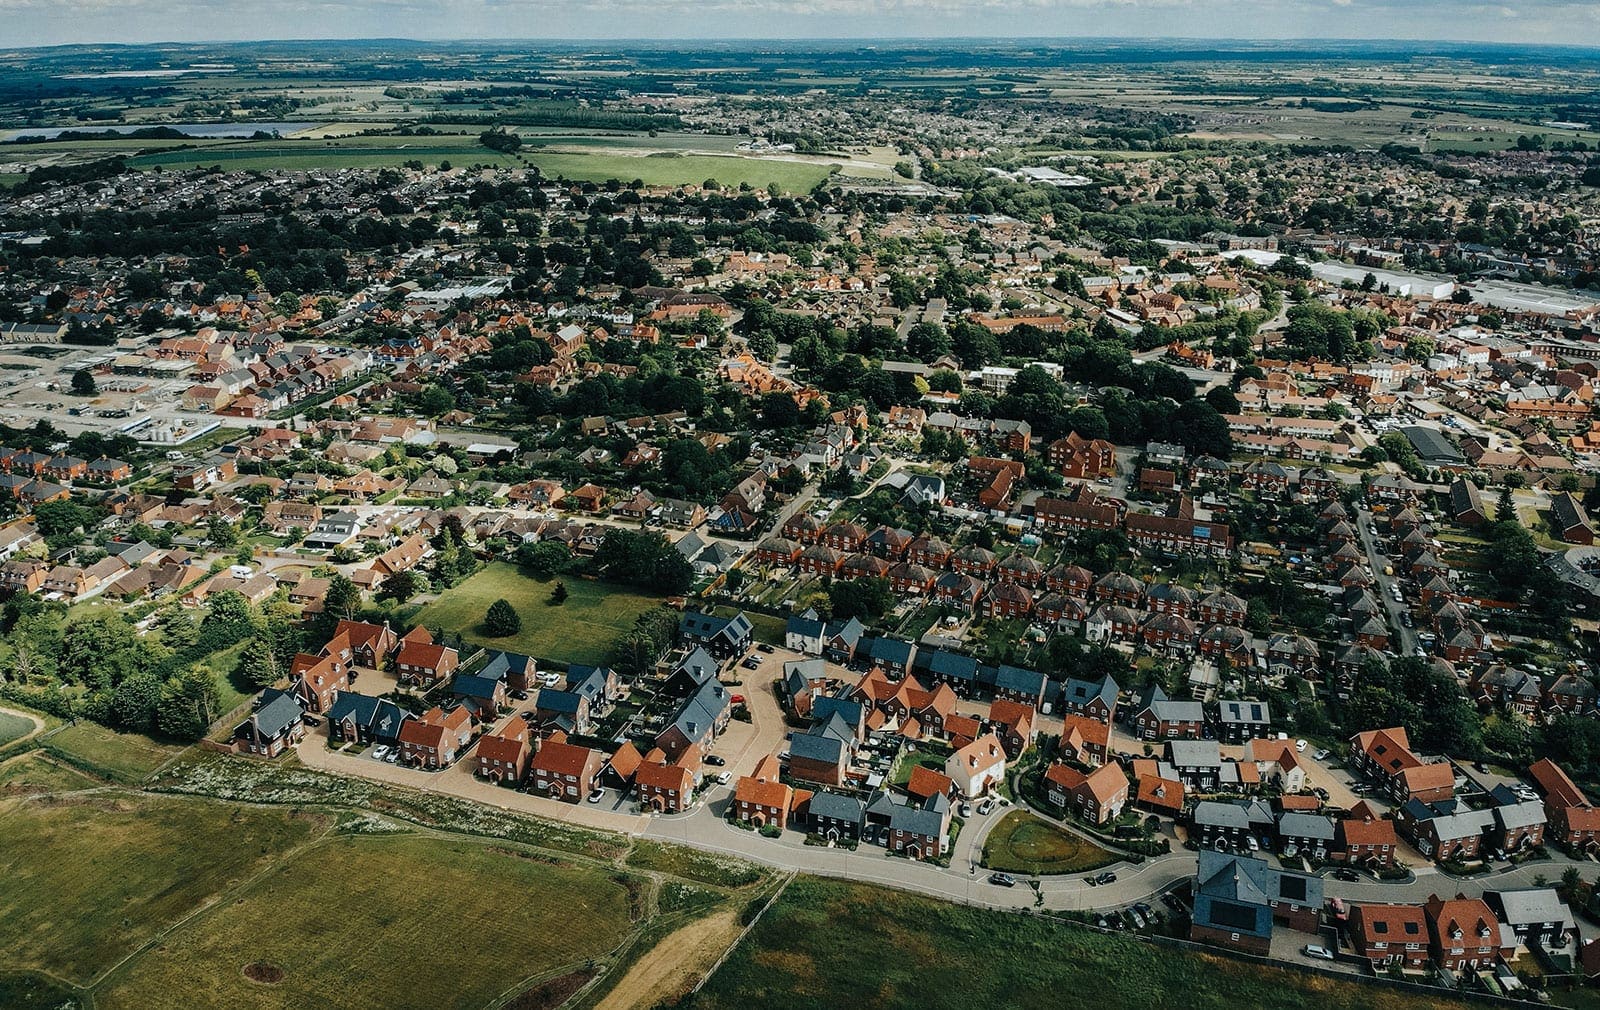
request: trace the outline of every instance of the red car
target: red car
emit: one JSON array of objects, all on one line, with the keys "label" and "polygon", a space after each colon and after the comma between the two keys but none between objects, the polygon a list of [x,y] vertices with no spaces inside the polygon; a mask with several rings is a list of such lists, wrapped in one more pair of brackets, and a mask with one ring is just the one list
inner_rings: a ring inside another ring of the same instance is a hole
[{"label": "red car", "polygon": [[733,705],[741,705],[746,704],[746,698],[741,694],[732,694],[730,700]]}]

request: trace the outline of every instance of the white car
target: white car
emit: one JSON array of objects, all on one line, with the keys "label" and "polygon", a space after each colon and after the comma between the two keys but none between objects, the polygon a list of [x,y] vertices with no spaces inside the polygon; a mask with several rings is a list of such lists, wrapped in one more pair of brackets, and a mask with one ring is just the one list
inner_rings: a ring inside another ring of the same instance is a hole
[{"label": "white car", "polygon": [[728,785],[732,778],[731,772],[723,771],[716,776],[716,782],[720,785]]},{"label": "white car", "polygon": [[598,804],[604,799],[606,792],[604,788],[597,788],[587,797],[587,802],[593,804]]},{"label": "white car", "polygon": [[372,755],[373,758],[380,761],[386,760],[391,752],[391,748],[386,745],[380,745],[373,748]]},{"label": "white car", "polygon": [[537,675],[538,682],[541,686],[548,687],[556,687],[561,681],[562,675],[553,671],[544,671]]},{"label": "white car", "polygon": [[1335,959],[1334,953],[1327,948],[1320,945],[1308,944],[1303,948],[1303,952],[1306,956],[1319,959],[1331,961]]}]

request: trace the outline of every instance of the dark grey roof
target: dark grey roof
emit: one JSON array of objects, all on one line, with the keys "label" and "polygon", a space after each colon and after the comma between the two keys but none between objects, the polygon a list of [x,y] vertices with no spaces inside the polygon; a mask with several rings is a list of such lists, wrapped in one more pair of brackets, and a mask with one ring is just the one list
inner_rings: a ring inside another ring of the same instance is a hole
[{"label": "dark grey roof", "polygon": [[817,818],[825,818],[856,824],[861,822],[864,810],[863,804],[858,798],[830,792],[817,792],[809,800],[810,815]]}]

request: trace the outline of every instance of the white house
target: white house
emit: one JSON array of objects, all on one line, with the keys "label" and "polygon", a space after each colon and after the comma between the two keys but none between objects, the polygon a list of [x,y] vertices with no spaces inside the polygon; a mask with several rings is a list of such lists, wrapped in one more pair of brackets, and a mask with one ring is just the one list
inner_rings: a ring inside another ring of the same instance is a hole
[{"label": "white house", "polygon": [[947,758],[944,772],[953,782],[962,795],[971,798],[982,796],[1003,783],[1006,767],[1005,753],[999,738],[992,732],[983,735]]}]

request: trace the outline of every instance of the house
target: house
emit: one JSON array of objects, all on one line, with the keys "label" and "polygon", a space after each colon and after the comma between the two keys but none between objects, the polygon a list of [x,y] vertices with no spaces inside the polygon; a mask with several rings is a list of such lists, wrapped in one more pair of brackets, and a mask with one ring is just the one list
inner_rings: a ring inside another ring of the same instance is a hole
[{"label": "house", "polygon": [[399,682],[404,685],[413,684],[425,689],[448,678],[459,664],[459,657],[455,649],[435,644],[426,629],[419,626],[400,639],[399,646],[395,656],[395,669]]},{"label": "house", "polygon": [[622,686],[617,674],[611,668],[582,665],[573,665],[568,668],[565,683],[565,690],[588,700],[591,714],[597,716],[605,714],[622,694]]},{"label": "house", "polygon": [[1116,681],[1107,674],[1095,682],[1071,677],[1064,682],[1060,697],[1060,703],[1063,714],[1081,715],[1109,726],[1114,719],[1120,689]]},{"label": "house", "polygon": [[1216,724],[1217,738],[1224,743],[1240,744],[1250,740],[1269,736],[1271,728],[1271,718],[1268,706],[1264,702],[1245,700],[1227,700],[1218,702]]},{"label": "house", "polygon": [[1217,741],[1175,739],[1166,742],[1164,759],[1189,789],[1201,792],[1214,791],[1223,785],[1223,771],[1224,763]]},{"label": "house", "polygon": [[1570,493],[1562,492],[1550,495],[1551,530],[1563,541],[1571,544],[1590,545],[1596,540],[1592,523],[1579,499]]},{"label": "house", "polygon": [[1158,685],[1151,685],[1132,714],[1131,724],[1136,736],[1145,740],[1168,739],[1180,739],[1197,740],[1201,737],[1204,720],[1203,705],[1197,701],[1175,701]]},{"label": "house", "polygon": [[269,689],[260,695],[250,716],[236,728],[232,736],[234,751],[270,758],[276,757],[300,742],[304,735],[303,710],[294,696],[287,692]]},{"label": "house", "polygon": [[855,736],[841,717],[836,714],[828,719],[815,722],[806,732],[793,734],[789,742],[789,773],[795,780],[837,786],[843,785],[855,742]]},{"label": "house", "polygon": [[1287,855],[1297,855],[1314,860],[1319,863],[1327,860],[1335,842],[1336,830],[1333,821],[1325,815],[1302,811],[1286,811],[1279,815],[1276,826],[1278,850]]},{"label": "house", "polygon": [[350,669],[337,655],[316,656],[305,654],[298,654],[291,663],[292,691],[307,711],[320,714],[326,711],[331,707],[338,692],[347,690],[350,686]]},{"label": "house", "polygon": [[326,712],[330,741],[393,746],[398,745],[401,725],[413,717],[389,700],[342,690],[336,693],[333,703]]},{"label": "house", "polygon": [[1403,726],[1387,729],[1368,731],[1355,735],[1351,741],[1351,765],[1359,775],[1379,781],[1395,801],[1402,804],[1415,798],[1425,803],[1451,798],[1454,792],[1454,771],[1448,761],[1424,762],[1411,751],[1407,734]]},{"label": "house", "polygon": [[860,839],[865,807],[861,800],[853,796],[822,791],[814,793],[806,803],[805,814],[805,826],[808,833],[828,842]]},{"label": "house", "polygon": [[436,706],[419,718],[406,721],[398,733],[399,761],[409,766],[432,770],[440,770],[454,763],[469,743],[473,732],[473,716],[466,707],[456,707],[447,712]]},{"label": "house", "polygon": [[1368,960],[1375,972],[1387,966],[1398,966],[1404,969],[1419,970],[1427,966],[1430,956],[1430,939],[1426,912],[1421,905],[1361,903],[1352,905],[1346,925],[1346,935],[1355,954]]},{"label": "house", "polygon": [[478,676],[504,682],[507,691],[514,694],[528,691],[532,685],[537,671],[535,661],[528,656],[496,650],[489,650],[485,652],[486,659],[477,672]]},{"label": "house", "polygon": [[1348,816],[1338,821],[1335,826],[1334,858],[1351,865],[1385,870],[1393,866],[1400,842],[1393,820],[1381,817],[1364,801],[1360,801],[1351,809]]},{"label": "house", "polygon": [[752,646],[753,628],[748,616],[741,612],[733,617],[722,617],[690,611],[684,614],[680,620],[679,632],[684,641],[698,646],[717,659],[724,662],[744,655]]},{"label": "house", "polygon": [[1032,745],[1034,733],[1034,723],[1036,712],[1034,705],[1005,698],[997,698],[991,705],[988,721],[991,729],[1000,739],[1008,760],[1015,762]]},{"label": "house", "polygon": [[483,735],[477,744],[475,774],[498,784],[519,785],[525,776],[533,752],[530,740],[530,730],[527,722],[520,718],[511,718],[500,730]]},{"label": "house", "polygon": [[1203,800],[1196,804],[1190,818],[1190,838],[1203,849],[1245,852],[1250,846],[1250,841],[1258,836],[1259,830],[1270,824],[1269,811],[1262,805],[1258,811],[1258,823],[1252,823],[1252,809],[1257,804],[1231,801]]},{"label": "house", "polygon": [[1552,887],[1535,887],[1515,890],[1489,890],[1484,892],[1483,901],[1494,911],[1502,929],[1509,927],[1512,936],[1501,935],[1502,944],[1507,948],[1519,944],[1531,949],[1536,947],[1548,951],[1555,951],[1568,946],[1577,936],[1576,924],[1568,906]]},{"label": "house", "polygon": [[598,751],[567,743],[562,734],[556,734],[542,742],[529,764],[530,791],[551,798],[574,804],[586,801],[600,774],[603,758]]},{"label": "house", "polygon": [[781,830],[787,826],[794,795],[792,788],[780,781],[778,762],[770,754],[760,760],[750,775],[741,777],[736,785],[730,808],[732,819],[748,823],[757,828],[773,826]]},{"label": "house", "polygon": [[732,706],[730,693],[720,681],[711,680],[704,683],[684,699],[666,726],[656,737],[655,744],[670,757],[677,758],[692,747],[702,752],[708,749],[717,737],[726,727],[731,716]]},{"label": "house", "polygon": [[538,691],[535,703],[535,719],[544,735],[559,731],[566,735],[588,735],[591,728],[591,708],[589,700],[583,695],[569,691],[546,688]]},{"label": "house", "polygon": [[334,629],[333,638],[343,637],[348,641],[355,665],[377,670],[399,644],[397,637],[387,624],[381,625],[345,620],[340,620]]},{"label": "house", "polygon": [[1059,809],[1070,812],[1089,823],[1103,824],[1118,817],[1126,806],[1129,798],[1129,782],[1121,767],[1115,763],[1102,765],[1087,773],[1082,772],[1068,765],[1056,763],[1050,766],[1043,777],[1048,800]]},{"label": "house", "polygon": [[1449,901],[1432,894],[1423,907],[1427,923],[1430,956],[1435,967],[1452,971],[1491,966],[1499,959],[1501,948],[1500,926],[1494,912],[1484,900],[1459,895]]},{"label": "house", "polygon": [[1200,850],[1189,939],[1194,941],[1265,956],[1270,949],[1274,923],[1313,935],[1317,934],[1323,898],[1322,879],[1275,869],[1259,858]]},{"label": "house", "polygon": [[1547,758],[1542,758],[1529,767],[1529,775],[1542,798],[1550,836],[1573,852],[1591,852],[1600,847],[1600,808],[1595,807],[1559,765]]},{"label": "house", "polygon": [[691,748],[670,764],[660,759],[653,760],[648,757],[635,772],[634,783],[636,796],[641,809],[660,814],[681,813],[693,802],[694,790],[699,778],[697,770],[699,762],[698,749]]},{"label": "house", "polygon": [[915,860],[932,861],[939,859],[947,850],[951,810],[949,800],[942,796],[934,796],[920,804],[901,800],[889,793],[878,791],[868,800],[863,816],[865,826],[888,850]]},{"label": "house", "polygon": [[963,797],[974,798],[985,795],[1004,781],[1006,757],[1003,745],[994,733],[987,733],[951,754],[946,760],[945,771]]},{"label": "house", "polygon": [[465,675],[457,674],[451,688],[451,698],[457,704],[467,706],[481,723],[494,720],[501,709],[507,706],[509,701],[505,681],[479,675]]},{"label": "house", "polygon": [[1109,724],[1081,715],[1068,715],[1063,718],[1063,728],[1058,744],[1058,752],[1063,760],[1069,760],[1085,766],[1094,766],[1109,760],[1109,742],[1111,730]]}]

